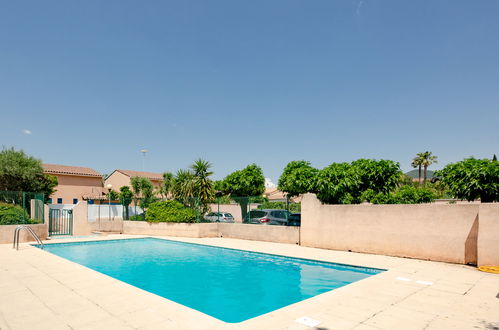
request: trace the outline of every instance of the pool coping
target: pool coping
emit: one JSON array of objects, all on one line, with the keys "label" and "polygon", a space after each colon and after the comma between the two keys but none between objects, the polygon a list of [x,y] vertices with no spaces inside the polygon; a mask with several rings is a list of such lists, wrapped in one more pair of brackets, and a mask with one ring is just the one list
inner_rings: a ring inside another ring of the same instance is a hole
[{"label": "pool coping", "polygon": [[[153,328],[156,324],[165,328],[206,329],[234,328],[309,328],[295,321],[304,316],[320,321],[321,325],[329,325],[338,328],[352,328],[358,326],[387,328],[378,318],[395,308],[402,315],[411,315],[410,319],[421,319],[427,325],[445,320],[445,315],[453,311],[446,310],[439,313],[423,310],[421,306],[404,306],[403,301],[414,296],[434,295],[440,291],[457,299],[463,281],[454,283],[455,287],[449,284],[445,290],[434,290],[435,285],[444,278],[443,273],[463,273],[465,278],[473,278],[474,282],[469,285],[473,287],[482,280],[499,284],[499,276],[494,277],[467,266],[410,259],[308,248],[287,244],[250,241],[222,238],[201,238],[160,237],[145,235],[112,235],[104,237],[73,239],[59,239],[48,244],[148,237],[262,253],[308,260],[388,270],[367,278],[239,323],[226,323],[203,313],[128,284],[58,256],[48,253],[38,253],[34,250],[44,252],[28,243],[22,243],[19,252],[8,251],[2,246],[0,250],[14,259],[18,254],[30,265],[41,266],[45,263],[50,272],[45,275],[55,277],[61,285],[74,290],[79,290],[86,278],[91,278],[94,284],[89,290],[110,292],[116,295],[137,297],[148,307],[129,312],[134,315],[135,321],[125,314],[111,315],[106,319],[118,322],[122,321],[123,326]],[[98,305],[113,308],[110,297],[94,294],[90,298],[96,301]],[[80,281],[74,282],[60,276],[55,268],[63,268],[79,277]],[[458,319],[463,325],[472,323],[477,320]],[[395,315],[391,319],[400,319],[400,315]],[[268,253],[268,249],[281,253]],[[64,318],[62,323],[72,321]],[[491,317],[486,313],[485,321]],[[139,318],[145,322],[141,325]]]}]

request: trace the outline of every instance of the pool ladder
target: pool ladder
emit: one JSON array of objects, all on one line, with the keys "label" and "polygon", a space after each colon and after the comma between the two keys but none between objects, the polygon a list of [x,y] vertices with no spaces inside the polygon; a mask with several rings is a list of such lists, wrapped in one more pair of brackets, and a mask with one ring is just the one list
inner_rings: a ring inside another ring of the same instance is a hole
[{"label": "pool ladder", "polygon": [[17,251],[19,247],[19,236],[20,232],[22,229],[26,229],[37,242],[39,244],[40,244],[42,249],[44,248],[44,244],[43,243],[39,237],[33,230],[31,227],[24,225],[21,225],[17,226],[14,232],[14,235],[13,248],[16,248]]}]

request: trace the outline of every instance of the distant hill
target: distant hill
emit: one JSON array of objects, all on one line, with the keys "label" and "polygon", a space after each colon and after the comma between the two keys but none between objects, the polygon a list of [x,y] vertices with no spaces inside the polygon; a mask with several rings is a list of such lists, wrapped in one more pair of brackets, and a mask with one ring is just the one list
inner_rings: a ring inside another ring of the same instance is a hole
[{"label": "distant hill", "polygon": [[[418,179],[419,175],[419,173],[418,169],[414,169],[404,174],[414,179]],[[430,179],[434,177],[434,171],[428,170],[427,171],[427,179]],[[421,172],[421,176],[423,179],[424,175],[424,171],[422,168]]]}]

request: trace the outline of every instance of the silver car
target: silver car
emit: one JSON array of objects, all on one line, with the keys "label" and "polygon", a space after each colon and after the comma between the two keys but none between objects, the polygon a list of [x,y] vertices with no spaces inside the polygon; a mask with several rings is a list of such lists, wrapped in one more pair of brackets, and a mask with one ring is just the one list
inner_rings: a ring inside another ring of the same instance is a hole
[{"label": "silver car", "polygon": [[232,214],[224,212],[210,212],[204,216],[204,219],[211,222],[219,222],[234,223],[234,218],[232,215]]},{"label": "silver car", "polygon": [[291,213],[289,211],[282,209],[263,209],[261,210],[251,210],[248,214],[244,222],[252,224],[277,225],[288,225],[288,219]]}]

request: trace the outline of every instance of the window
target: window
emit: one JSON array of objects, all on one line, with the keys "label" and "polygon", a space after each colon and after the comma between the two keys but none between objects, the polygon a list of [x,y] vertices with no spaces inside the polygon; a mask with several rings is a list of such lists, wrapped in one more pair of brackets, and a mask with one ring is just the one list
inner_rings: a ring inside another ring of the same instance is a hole
[{"label": "window", "polygon": [[252,218],[261,218],[265,216],[267,214],[263,211],[257,211],[253,210],[249,212],[249,217]]},{"label": "window", "polygon": [[57,198],[57,202],[58,204],[62,204],[63,200],[62,198]]},{"label": "window", "polygon": [[78,199],[76,198],[73,199],[73,204],[77,204],[78,203]]},{"label": "window", "polygon": [[52,204],[52,198],[50,198],[47,200],[47,204]]},{"label": "window", "polygon": [[88,200],[88,202],[87,200],[88,204],[94,204],[94,200]]}]

